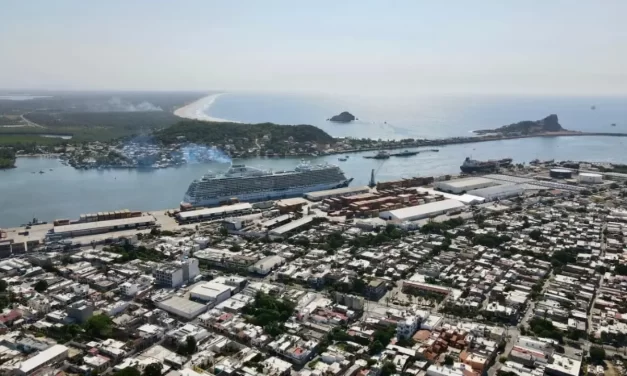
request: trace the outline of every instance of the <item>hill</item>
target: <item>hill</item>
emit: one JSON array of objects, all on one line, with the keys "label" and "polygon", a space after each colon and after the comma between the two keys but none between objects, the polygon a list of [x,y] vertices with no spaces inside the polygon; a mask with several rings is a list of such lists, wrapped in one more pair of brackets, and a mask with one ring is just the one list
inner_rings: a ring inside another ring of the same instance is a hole
[{"label": "hill", "polygon": [[160,130],[155,133],[156,138],[166,144],[178,143],[182,140],[190,142],[208,144],[226,143],[255,145],[255,140],[268,139],[274,143],[289,141],[300,143],[310,142],[318,144],[334,143],[333,137],[315,126],[309,125],[279,125],[271,123],[247,124],[243,123],[191,121],[182,121],[170,127]]},{"label": "hill", "polygon": [[474,133],[481,134],[490,133],[513,134],[521,134],[525,135],[565,131],[565,129],[559,124],[558,115],[552,114],[543,119],[535,121],[523,121],[504,126],[494,129],[479,130]]}]

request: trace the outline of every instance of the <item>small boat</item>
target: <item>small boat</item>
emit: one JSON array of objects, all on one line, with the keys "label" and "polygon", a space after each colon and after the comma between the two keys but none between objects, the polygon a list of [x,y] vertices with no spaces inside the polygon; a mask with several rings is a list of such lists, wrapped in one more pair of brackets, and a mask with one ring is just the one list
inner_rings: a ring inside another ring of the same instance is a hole
[{"label": "small boat", "polygon": [[596,108],[595,104],[594,106],[593,104],[591,107],[591,110],[595,110]]},{"label": "small boat", "polygon": [[616,123],[612,123],[611,126],[614,127],[616,126]]},{"label": "small boat", "polygon": [[347,155],[344,157],[347,159],[349,159],[349,156]]},{"label": "small boat", "polygon": [[345,161],[348,159],[344,157],[339,157],[338,160],[341,161]]},{"label": "small boat", "polygon": [[404,157],[413,156],[418,154],[418,151],[414,151],[404,150],[403,152],[397,153],[392,154],[392,156],[400,157]]},{"label": "small boat", "polygon": [[39,171],[40,174],[44,174],[45,172],[42,170]]},{"label": "small boat", "polygon": [[49,171],[53,171],[52,167],[50,170],[49,168]]}]

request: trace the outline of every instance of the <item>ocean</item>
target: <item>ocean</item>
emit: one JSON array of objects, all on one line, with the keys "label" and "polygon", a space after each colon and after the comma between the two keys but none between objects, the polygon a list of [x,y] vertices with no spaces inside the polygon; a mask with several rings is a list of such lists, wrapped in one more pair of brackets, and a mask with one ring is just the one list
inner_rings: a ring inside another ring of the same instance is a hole
[{"label": "ocean", "polygon": [[[470,135],[472,130],[495,127],[523,120],[538,120],[552,113],[558,114],[561,123],[566,129],[605,132],[627,132],[627,98],[498,97],[440,97],[391,100],[387,99],[291,95],[226,94],[219,96],[206,111],[213,117],[245,122],[275,122],[283,124],[313,124],[338,137],[361,137],[391,139],[411,137],[437,138]],[[181,167],[157,170],[77,170],[61,164],[58,160],[42,158],[18,158],[16,169],[0,170],[0,227],[18,226],[35,218],[49,221],[60,218],[76,219],[82,213],[125,209],[150,211],[177,207],[191,181],[202,176],[208,170],[219,171],[229,167],[225,163],[193,164]],[[512,157],[515,162],[528,162],[534,159],[579,160],[627,163],[627,137],[583,136],[574,137],[532,138],[438,147],[439,152],[424,152],[412,157],[377,160],[362,158],[374,152],[353,153],[346,162],[339,161],[337,155],[306,158],[312,163],[331,163],[339,165],[348,177],[354,178],[353,186],[368,184],[371,170],[375,170],[376,180],[383,181],[415,176],[428,176],[458,173],[460,165],[467,156],[483,159]],[[267,169],[291,169],[300,162],[300,158],[250,158],[235,161]],[[360,120],[350,124],[329,123],[326,119],[342,111],[350,111]]]}]

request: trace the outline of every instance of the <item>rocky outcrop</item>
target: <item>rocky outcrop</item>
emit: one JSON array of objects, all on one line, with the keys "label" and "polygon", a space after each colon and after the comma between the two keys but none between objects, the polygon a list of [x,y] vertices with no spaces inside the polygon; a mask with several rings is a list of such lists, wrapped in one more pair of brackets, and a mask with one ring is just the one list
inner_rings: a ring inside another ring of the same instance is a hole
[{"label": "rocky outcrop", "polygon": [[336,115],[327,120],[335,122],[347,123],[356,120],[355,116],[348,112],[344,111],[338,115]]},{"label": "rocky outcrop", "polygon": [[479,130],[474,133],[481,134],[491,133],[512,134],[534,134],[565,131],[565,130],[559,123],[557,115],[552,114],[541,120],[535,121],[523,121],[493,129]]}]

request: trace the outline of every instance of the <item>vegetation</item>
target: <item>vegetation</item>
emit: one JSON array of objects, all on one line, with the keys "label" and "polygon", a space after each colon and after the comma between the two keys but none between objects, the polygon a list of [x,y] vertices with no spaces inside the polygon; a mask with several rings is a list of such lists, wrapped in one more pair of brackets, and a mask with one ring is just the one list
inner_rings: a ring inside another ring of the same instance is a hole
[{"label": "vegetation", "polygon": [[142,376],[161,376],[162,372],[163,365],[159,362],[155,362],[150,364],[145,367]]},{"label": "vegetation", "polygon": [[530,330],[537,336],[547,338],[553,339],[559,342],[559,343],[563,343],[563,333],[558,329],[554,327],[551,321],[545,320],[541,318],[533,317],[529,323]]},{"label": "vegetation", "polygon": [[396,334],[396,328],[393,326],[389,326],[383,329],[378,329],[374,332],[372,337],[372,341],[369,346],[369,353],[372,355],[377,354],[384,350],[387,345]]},{"label": "vegetation", "polygon": [[454,358],[452,356],[446,355],[444,361],[444,365],[451,366],[453,366],[454,362]]},{"label": "vegetation", "polygon": [[48,285],[47,281],[42,279],[42,280],[37,281],[34,286],[34,290],[40,293],[41,293],[47,290],[48,286]]},{"label": "vegetation", "polygon": [[197,349],[197,344],[196,340],[194,336],[188,336],[184,344],[180,344],[178,348],[177,349],[177,353],[184,356],[189,356],[195,353]]},{"label": "vegetation", "polygon": [[393,362],[387,361],[385,362],[384,362],[381,368],[380,376],[388,376],[392,375],[396,373],[396,367]]},{"label": "vegetation", "polygon": [[511,237],[504,235],[500,235],[493,233],[483,234],[475,235],[472,241],[474,245],[480,245],[491,248],[496,248],[502,245],[502,244],[511,240]]},{"label": "vegetation", "polygon": [[284,328],[283,323],[287,321],[293,314],[295,307],[295,303],[285,300],[278,299],[262,292],[258,292],[253,303],[245,307],[243,313],[248,315],[248,321],[255,325],[262,326],[267,333],[273,336],[279,335],[284,332]]},{"label": "vegetation", "polygon": [[122,257],[116,261],[123,263],[137,259],[148,261],[161,261],[166,257],[161,253],[154,249],[150,249],[143,246],[135,247],[129,244],[126,244],[122,246],[115,245],[110,247],[103,248],[103,250],[115,253],[122,255]]},{"label": "vegetation", "polygon": [[367,285],[366,281],[360,278],[354,278],[351,283],[345,282],[338,282],[325,284],[325,288],[331,291],[337,291],[343,293],[362,295],[364,294]]},{"label": "vegetation", "polygon": [[209,144],[232,143],[238,148],[254,147],[256,140],[261,141],[265,136],[278,148],[280,143],[290,140],[301,143],[307,142],[320,143],[333,143],[335,139],[319,128],[309,125],[279,125],[271,123],[250,124],[223,122],[207,122],[192,120],[194,121],[182,121],[170,127],[164,129],[156,133],[157,139],[166,144],[180,143],[181,139],[197,143]]},{"label": "vegetation", "polygon": [[405,234],[405,232],[393,225],[388,225],[384,230],[379,232],[374,235],[370,233],[360,236],[350,240],[349,243],[350,246],[360,248],[365,248],[378,246],[389,242],[394,240],[401,239]]},{"label": "vegetation", "polygon": [[141,376],[141,373],[136,368],[132,367],[128,367],[124,369],[117,372],[116,372],[114,376]]},{"label": "vegetation", "polygon": [[589,353],[591,363],[598,365],[603,365],[605,360],[606,356],[605,350],[601,347],[592,346]]},{"label": "vegetation", "polygon": [[0,147],[0,169],[12,168],[15,167],[15,153],[13,149],[9,148]]},{"label": "vegetation", "polygon": [[108,316],[101,314],[91,316],[84,325],[85,330],[87,335],[94,337],[103,338],[107,338],[111,336],[112,330],[112,320]]},{"label": "vegetation", "polygon": [[464,220],[461,218],[453,218],[448,220],[441,222],[430,221],[428,222],[420,228],[420,232],[424,234],[443,234],[447,231],[460,226],[464,224]]}]

